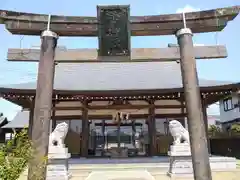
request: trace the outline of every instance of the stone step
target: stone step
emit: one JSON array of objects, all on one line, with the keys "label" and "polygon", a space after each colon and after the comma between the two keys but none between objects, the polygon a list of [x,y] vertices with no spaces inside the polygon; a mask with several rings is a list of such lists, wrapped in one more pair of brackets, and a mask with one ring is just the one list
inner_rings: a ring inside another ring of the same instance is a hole
[{"label": "stone step", "polygon": [[[94,180],[98,179],[99,180],[114,179],[118,180],[122,179],[129,180],[154,180],[154,176],[156,176],[151,174],[153,173],[146,171],[148,170],[141,170],[133,169],[131,170],[119,171],[114,170],[110,171],[95,171],[90,174],[87,178],[89,180]],[[86,177],[80,177],[79,175],[79,179],[85,179]],[[76,179],[77,176],[72,176]],[[166,172],[164,175],[166,176]]]},{"label": "stone step", "polygon": [[133,168],[151,168],[158,167],[160,168],[165,167],[169,167],[169,163],[146,163],[132,164],[128,163],[130,164],[71,164],[69,165],[69,169],[100,169],[116,169]]},{"label": "stone step", "polygon": [[105,172],[109,172],[116,171],[120,173],[123,173],[127,171],[147,171],[154,174],[166,174],[168,170],[168,167],[154,167],[148,168],[150,167],[144,168],[139,168],[130,167],[126,168],[120,168],[122,169],[116,168],[108,169],[104,168],[94,169],[69,169],[69,173],[73,175],[74,176],[84,177],[88,176],[91,172],[100,172],[104,171]]},{"label": "stone step", "polygon": [[146,170],[150,172],[156,173],[163,172],[167,172],[169,165],[168,163],[161,163],[157,164],[155,163],[153,164],[125,164],[107,165],[104,164],[100,165],[75,165],[69,166],[69,172],[75,176],[85,176],[87,173],[87,175],[94,171],[95,172],[103,171],[107,172],[114,171],[119,171],[119,172],[135,170]]}]

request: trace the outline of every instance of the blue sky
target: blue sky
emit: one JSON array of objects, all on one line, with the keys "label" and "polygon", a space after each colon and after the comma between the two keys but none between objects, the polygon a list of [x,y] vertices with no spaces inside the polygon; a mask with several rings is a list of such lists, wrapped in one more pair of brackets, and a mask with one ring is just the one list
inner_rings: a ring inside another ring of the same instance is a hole
[{"label": "blue sky", "polygon": [[[225,1],[213,0],[170,0],[166,1],[152,0],[100,0],[99,1],[93,0],[89,1],[69,0],[65,1],[57,0],[43,0],[39,1],[27,0],[1,0],[0,9],[19,11],[37,13],[82,16],[96,16],[96,5],[129,4],[131,5],[131,15],[149,15],[175,13],[181,9],[194,10],[203,10],[229,6],[240,5],[240,0],[229,0]],[[222,44],[226,45],[228,50],[229,55],[227,59],[209,60],[210,61],[202,60],[197,61],[199,78],[201,78],[217,80],[240,81],[239,70],[240,65],[239,54],[239,33],[236,32],[240,30],[240,15],[233,22],[229,23],[226,29],[219,33],[207,33],[194,35],[194,43],[199,44],[211,45]],[[39,37],[32,37],[12,35],[1,25],[0,30],[0,38],[2,43],[0,43],[0,84],[12,84],[32,81],[36,80],[37,68],[37,63],[21,63],[7,62],[6,60],[7,48],[29,48],[33,46],[39,46],[40,41]],[[176,43],[176,38],[173,36],[166,36],[162,37],[132,37],[132,47],[136,48],[144,47],[148,48],[153,47],[166,47],[168,43]],[[69,48],[97,48],[97,38],[73,38],[61,37],[58,42],[58,45],[63,45]],[[4,113],[7,117],[12,118],[20,108],[17,106],[0,99],[0,111]],[[218,107],[213,107],[208,111],[212,114],[218,113]]]}]

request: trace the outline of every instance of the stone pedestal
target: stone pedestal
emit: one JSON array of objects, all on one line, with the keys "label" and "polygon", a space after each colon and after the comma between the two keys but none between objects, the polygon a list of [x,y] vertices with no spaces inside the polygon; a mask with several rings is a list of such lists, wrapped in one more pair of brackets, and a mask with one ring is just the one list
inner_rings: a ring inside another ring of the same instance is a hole
[{"label": "stone pedestal", "polygon": [[49,146],[48,162],[47,171],[47,176],[46,180],[69,180],[70,178],[70,176],[68,172],[68,159],[70,158],[70,154],[68,153],[68,149],[63,146],[64,147],[54,146]]},{"label": "stone pedestal", "polygon": [[181,143],[182,144],[174,145],[170,146],[170,152],[169,150],[168,154],[170,157],[173,156],[190,156],[191,158],[191,151],[190,146],[189,144]]},{"label": "stone pedestal", "polygon": [[[190,145],[186,144],[181,144],[177,145],[174,145],[170,146],[170,152],[169,150],[168,154],[170,157],[170,163],[168,173],[169,176],[193,176],[193,170],[191,152]],[[210,159],[210,166],[212,171],[232,171],[236,169],[237,167],[237,162],[236,158],[217,156],[211,156]]]},{"label": "stone pedestal", "polygon": [[168,174],[169,175],[171,176],[177,174],[193,174],[192,165],[191,159],[192,161],[190,145],[188,144],[180,144],[178,145],[174,145],[170,146],[170,150],[168,153],[168,154],[170,157],[170,164]]}]

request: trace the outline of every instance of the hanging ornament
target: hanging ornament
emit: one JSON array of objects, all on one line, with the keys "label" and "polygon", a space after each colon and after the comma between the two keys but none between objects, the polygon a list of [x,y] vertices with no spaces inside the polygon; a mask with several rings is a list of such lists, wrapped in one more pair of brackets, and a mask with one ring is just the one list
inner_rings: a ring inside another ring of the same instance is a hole
[{"label": "hanging ornament", "polygon": [[119,111],[115,112],[112,114],[112,118],[113,122],[117,123],[122,122],[127,123],[131,123],[131,120],[129,120],[130,113],[126,112],[117,112]]}]

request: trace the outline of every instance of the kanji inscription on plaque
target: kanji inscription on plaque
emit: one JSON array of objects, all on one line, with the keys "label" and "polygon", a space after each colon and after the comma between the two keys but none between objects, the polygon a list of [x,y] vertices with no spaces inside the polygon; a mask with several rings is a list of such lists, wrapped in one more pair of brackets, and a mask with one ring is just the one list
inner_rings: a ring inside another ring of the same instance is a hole
[{"label": "kanji inscription on plaque", "polygon": [[98,22],[99,22],[98,26],[99,50],[98,55],[101,56],[130,56],[131,51],[130,44],[131,39],[130,38],[131,36],[129,26],[130,23],[129,18],[129,11],[130,7],[128,6],[99,6],[97,7],[98,13]]}]

